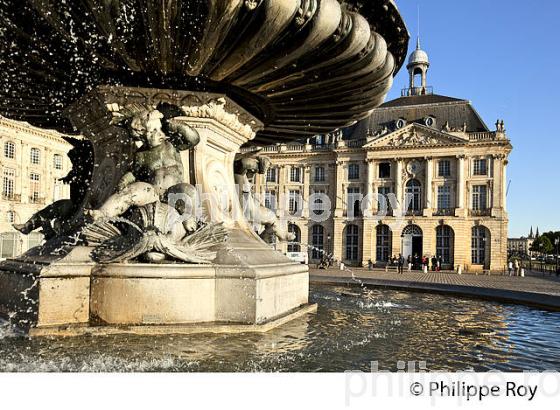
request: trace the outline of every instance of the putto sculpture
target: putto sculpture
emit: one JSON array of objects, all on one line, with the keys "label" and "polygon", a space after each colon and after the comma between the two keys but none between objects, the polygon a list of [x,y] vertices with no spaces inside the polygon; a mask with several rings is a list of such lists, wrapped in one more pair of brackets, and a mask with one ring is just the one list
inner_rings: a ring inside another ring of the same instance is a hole
[{"label": "putto sculpture", "polygon": [[238,193],[242,208],[247,219],[262,239],[268,243],[272,243],[277,239],[281,241],[290,241],[295,239],[295,235],[288,232],[286,221],[280,221],[277,217],[274,211],[265,207],[261,202],[254,194],[254,183],[256,174],[265,174],[270,166],[271,162],[269,158],[258,154],[259,150],[251,152],[237,155],[234,165],[235,182],[238,188]]}]

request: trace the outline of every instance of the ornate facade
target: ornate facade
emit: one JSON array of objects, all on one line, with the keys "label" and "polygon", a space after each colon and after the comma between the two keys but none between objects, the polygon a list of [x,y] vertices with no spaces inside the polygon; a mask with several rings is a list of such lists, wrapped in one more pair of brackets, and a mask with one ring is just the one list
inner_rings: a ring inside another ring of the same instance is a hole
[{"label": "ornate facade", "polygon": [[[263,154],[272,159],[272,166],[266,175],[257,175],[256,188],[268,206],[277,210],[279,216],[285,209],[290,229],[296,236],[295,242],[279,245],[284,252],[309,252],[309,262],[318,261],[323,250],[348,265],[365,265],[370,260],[381,265],[394,255],[441,256],[445,268],[455,268],[460,265],[467,271],[504,269],[507,257],[508,217],[506,203],[508,157],[512,147],[506,135],[503,121],[498,121],[494,132],[488,128],[468,101],[434,94],[426,85],[426,73],[429,66],[427,54],[418,48],[409,58],[410,85],[398,99],[386,103],[373,111],[370,117],[351,128],[332,134],[313,138],[299,144],[280,144],[263,148]],[[316,193],[326,194],[327,200],[317,199]],[[421,86],[415,86],[415,79],[420,76]],[[325,212],[317,211],[317,203],[323,206]]]},{"label": "ornate facade", "polygon": [[15,256],[42,242],[42,235],[35,233],[25,236],[16,231],[11,225],[22,223],[48,204],[60,199],[69,198],[69,186],[62,183],[59,179],[65,176],[71,168],[71,164],[67,154],[71,147],[58,133],[33,127],[26,123],[15,121],[0,117],[0,172],[2,173],[0,207],[0,259]]}]

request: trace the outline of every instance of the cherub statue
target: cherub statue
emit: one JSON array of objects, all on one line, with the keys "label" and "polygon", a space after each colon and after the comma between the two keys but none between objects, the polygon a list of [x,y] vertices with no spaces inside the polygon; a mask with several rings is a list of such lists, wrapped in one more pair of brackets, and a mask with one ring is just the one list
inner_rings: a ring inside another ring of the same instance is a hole
[{"label": "cherub statue", "polygon": [[[94,222],[86,226],[83,232],[88,244],[97,246],[92,252],[93,259],[99,262],[123,262],[139,257],[149,262],[160,263],[169,258],[192,263],[210,263],[215,256],[214,246],[226,239],[227,233],[222,224],[206,224],[196,219],[194,213],[184,214],[189,205],[194,208],[197,204],[196,187],[184,182],[183,167],[180,151],[190,149],[197,145],[200,139],[196,130],[173,119],[184,114],[179,108],[166,104],[161,104],[155,109],[132,107],[132,114],[125,112],[125,125],[129,130],[131,137],[141,142],[142,146],[135,154],[129,170],[119,181],[116,192],[107,199],[99,209],[88,211]],[[172,204],[168,203],[172,194],[180,196],[182,200]]]},{"label": "cherub statue", "polygon": [[[187,125],[173,119],[183,114],[178,108],[167,104],[161,104],[155,109],[138,109],[124,122],[133,138],[141,143],[142,147],[135,153],[130,169],[119,181],[116,192],[108,198],[100,208],[88,212],[94,221],[104,218],[111,219],[122,215],[133,206],[139,207],[159,201],[167,204],[170,194],[176,194],[182,196],[183,200],[174,205],[179,213],[183,214],[188,204],[183,201],[189,201],[194,208],[196,201],[196,188],[184,182],[183,167],[180,151],[191,149],[199,143],[200,139],[198,132]],[[184,223],[187,231],[191,232],[196,229],[196,221],[193,215],[187,217]]]},{"label": "cherub statue", "polygon": [[275,237],[282,241],[287,241],[294,240],[295,236],[286,229],[280,222],[273,211],[263,206],[255,197],[253,193],[254,178],[256,174],[265,174],[271,163],[270,159],[266,156],[258,155],[258,151],[238,155],[234,164],[234,175],[242,208],[249,222],[253,224],[257,233],[268,243],[272,243]]}]

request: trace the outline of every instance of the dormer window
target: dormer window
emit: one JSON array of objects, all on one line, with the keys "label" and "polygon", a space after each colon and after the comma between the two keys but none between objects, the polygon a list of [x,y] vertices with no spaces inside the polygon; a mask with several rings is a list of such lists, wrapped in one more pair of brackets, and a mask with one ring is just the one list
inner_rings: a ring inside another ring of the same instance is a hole
[{"label": "dormer window", "polygon": [[436,121],[434,117],[430,116],[426,116],[423,121],[425,126],[429,127],[433,127],[436,125]]},{"label": "dormer window", "polygon": [[395,121],[395,125],[396,129],[400,129],[406,126],[407,122],[405,119],[400,118]]}]

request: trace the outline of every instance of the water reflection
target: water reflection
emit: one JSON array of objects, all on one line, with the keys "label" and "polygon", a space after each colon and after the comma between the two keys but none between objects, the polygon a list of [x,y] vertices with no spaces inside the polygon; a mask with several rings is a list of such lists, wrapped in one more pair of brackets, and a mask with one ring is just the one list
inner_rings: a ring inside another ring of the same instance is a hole
[{"label": "water reflection", "polygon": [[492,369],[515,371],[526,370],[560,370],[560,313],[543,311],[525,307],[429,294],[370,289],[365,292],[358,287],[312,287],[311,300],[319,304],[319,311],[264,334],[140,336],[119,336],[67,338],[44,338],[30,339],[14,334],[5,326],[0,327],[0,371],[203,371],[318,371],[371,370],[371,361],[379,361],[379,369],[397,371],[397,361],[425,361],[429,370],[471,370],[484,371]]}]

